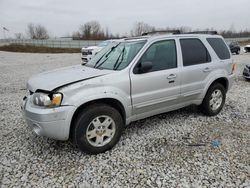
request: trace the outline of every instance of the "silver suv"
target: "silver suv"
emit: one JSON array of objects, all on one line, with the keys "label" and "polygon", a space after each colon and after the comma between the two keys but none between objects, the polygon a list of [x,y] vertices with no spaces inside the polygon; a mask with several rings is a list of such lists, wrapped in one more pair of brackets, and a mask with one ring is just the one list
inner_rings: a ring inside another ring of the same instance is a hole
[{"label": "silver suv", "polygon": [[28,124],[37,135],[45,136],[59,140],[66,140],[71,138],[74,144],[84,152],[95,154],[111,149],[120,139],[124,126],[134,121],[158,114],[178,109],[192,104],[199,105],[203,113],[209,116],[217,115],[224,105],[227,91],[231,88],[235,68],[229,49],[221,36],[212,34],[162,34],[160,35],[148,35],[135,38],[129,38],[112,44],[106,47],[87,63],[46,72],[32,77],[27,84],[28,94],[24,97],[22,107],[24,116]]}]

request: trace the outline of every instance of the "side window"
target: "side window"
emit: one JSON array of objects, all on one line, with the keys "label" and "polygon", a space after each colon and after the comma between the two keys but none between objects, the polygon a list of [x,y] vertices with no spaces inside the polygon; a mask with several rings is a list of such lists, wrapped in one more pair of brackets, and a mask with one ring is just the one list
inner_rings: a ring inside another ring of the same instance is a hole
[{"label": "side window", "polygon": [[173,40],[168,40],[164,41],[160,41],[155,43],[151,45],[143,55],[140,60],[139,62],[148,62],[146,61],[152,62],[152,69],[148,72],[158,71],[167,69],[176,68],[177,66],[177,61],[176,48],[175,41]]},{"label": "side window", "polygon": [[191,39],[180,39],[181,49],[182,49],[183,65],[186,66],[194,65],[199,64],[210,62],[211,62],[211,58],[206,48],[202,42],[198,39],[193,39],[189,38]]},{"label": "side window", "polygon": [[230,53],[226,45],[222,39],[220,38],[207,38],[208,43],[209,43],[219,58],[223,60],[225,59],[229,59],[230,57]]}]

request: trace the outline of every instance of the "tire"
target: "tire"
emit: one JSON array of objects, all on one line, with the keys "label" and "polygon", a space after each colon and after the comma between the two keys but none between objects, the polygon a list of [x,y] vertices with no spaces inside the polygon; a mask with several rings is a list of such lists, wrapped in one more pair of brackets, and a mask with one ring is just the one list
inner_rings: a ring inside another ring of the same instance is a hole
[{"label": "tire", "polygon": [[[224,86],[222,84],[218,83],[213,83],[215,84],[211,85],[206,94],[201,105],[200,106],[201,111],[206,115],[210,116],[214,116],[218,114],[222,109],[225,103],[226,95],[226,90]],[[213,99],[211,98],[214,96],[215,96]],[[222,97],[219,97],[220,96]]]},{"label": "tire", "polygon": [[124,126],[123,120],[120,114],[117,110],[112,107],[105,104],[95,104],[97,105],[92,105],[84,109],[78,116],[75,121],[73,125],[72,135],[73,143],[82,151],[89,154],[96,154],[104,152],[112,148],[119,140],[121,136]]},{"label": "tire", "polygon": [[236,53],[238,56],[240,54],[240,50],[237,50]]}]

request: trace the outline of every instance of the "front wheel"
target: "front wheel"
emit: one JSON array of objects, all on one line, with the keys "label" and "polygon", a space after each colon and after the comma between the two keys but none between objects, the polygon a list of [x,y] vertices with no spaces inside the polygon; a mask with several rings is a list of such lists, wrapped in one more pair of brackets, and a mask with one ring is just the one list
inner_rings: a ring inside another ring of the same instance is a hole
[{"label": "front wheel", "polygon": [[103,104],[96,104],[98,105],[93,105],[86,108],[83,111],[77,118],[74,125],[73,130],[73,141],[76,146],[82,151],[91,154],[96,154],[104,152],[112,148],[119,140],[121,136],[124,125],[123,120],[120,114],[117,110],[110,106]]},{"label": "front wheel", "polygon": [[207,94],[206,94],[200,107],[202,112],[206,115],[211,116],[217,115],[222,109],[225,103],[226,93],[225,87],[221,84],[219,83],[215,83],[208,89]]}]

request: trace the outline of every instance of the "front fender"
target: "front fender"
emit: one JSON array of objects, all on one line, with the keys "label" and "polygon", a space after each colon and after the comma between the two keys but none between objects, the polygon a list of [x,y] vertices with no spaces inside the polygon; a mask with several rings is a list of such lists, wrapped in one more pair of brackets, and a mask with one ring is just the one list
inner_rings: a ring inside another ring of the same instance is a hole
[{"label": "front fender", "polygon": [[126,119],[131,116],[132,112],[132,106],[130,96],[130,94],[125,92],[118,88],[112,87],[103,86],[101,87],[94,87],[86,88],[79,90],[75,91],[75,90],[67,92],[65,94],[67,98],[67,102],[65,103],[72,105],[76,107],[76,109],[82,105],[88,102],[100,99],[105,99],[109,98],[110,99],[114,99],[118,101],[123,105],[126,115]]}]

